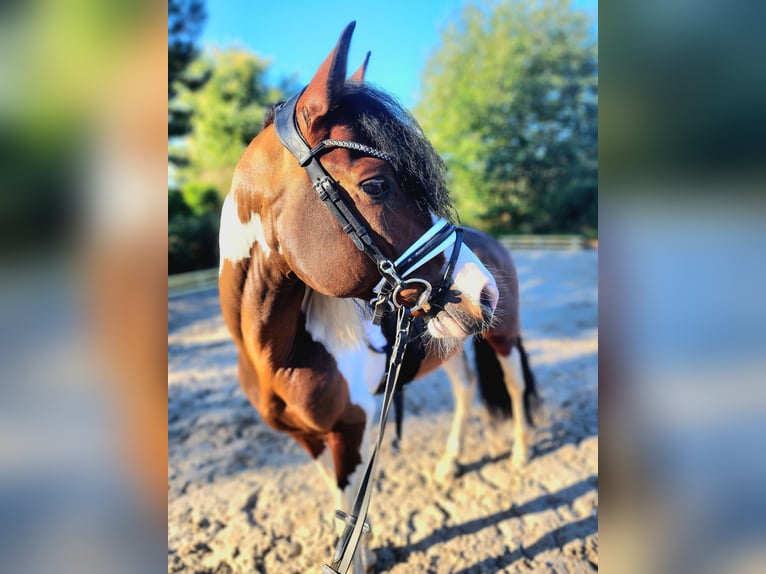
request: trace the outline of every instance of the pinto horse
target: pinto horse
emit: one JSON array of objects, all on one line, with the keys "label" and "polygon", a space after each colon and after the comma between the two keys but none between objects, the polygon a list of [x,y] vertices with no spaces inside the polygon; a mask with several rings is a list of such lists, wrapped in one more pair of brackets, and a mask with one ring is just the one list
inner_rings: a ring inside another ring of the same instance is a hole
[{"label": "pinto horse", "polygon": [[[409,307],[416,320],[422,351],[415,362],[408,360],[413,379],[444,365],[455,391],[456,411],[445,454],[435,470],[440,479],[456,474],[462,434],[476,380],[463,351],[463,342],[475,334],[480,388],[490,410],[503,415],[515,411],[514,462],[526,461],[530,401],[537,396],[520,339],[517,273],[508,251],[485,233],[451,226],[452,207],[443,177],[443,164],[411,115],[389,96],[363,82],[369,54],[357,72],[346,78],[347,56],[354,23],[350,23],[305,90],[268,114],[263,131],[251,142],[238,163],[222,211],[220,235],[221,262],[219,284],[223,316],[239,351],[239,379],[242,389],[268,425],[293,437],[320,465],[344,510],[348,510],[369,451],[369,436],[374,416],[374,391],[386,369],[386,357],[374,348],[386,342],[381,326],[389,308]],[[371,568],[373,555],[363,546],[352,563],[355,574]],[[368,301],[378,301],[373,312]]]}]

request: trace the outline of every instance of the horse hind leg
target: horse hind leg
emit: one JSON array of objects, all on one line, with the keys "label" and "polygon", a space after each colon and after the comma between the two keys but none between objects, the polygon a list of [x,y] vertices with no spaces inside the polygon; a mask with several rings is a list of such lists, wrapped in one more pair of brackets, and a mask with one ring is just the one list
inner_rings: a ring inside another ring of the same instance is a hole
[{"label": "horse hind leg", "polygon": [[436,465],[435,474],[436,481],[446,482],[455,477],[459,471],[458,462],[462,453],[465,424],[469,415],[476,385],[476,377],[469,365],[464,351],[460,351],[451,357],[443,366],[451,382],[455,403],[454,415],[444,454]]},{"label": "horse hind leg", "polygon": [[534,375],[531,370],[526,351],[519,336],[517,343],[508,356],[497,355],[503,371],[506,386],[513,404],[514,420],[514,446],[512,461],[515,466],[523,466],[529,459],[529,432],[533,425],[532,412],[538,406],[539,402]]},{"label": "horse hind leg", "polygon": [[513,466],[522,466],[529,461],[528,429],[527,414],[524,404],[523,395],[525,388],[519,350],[514,348],[508,356],[498,356],[504,376],[505,383],[509,393],[513,407],[514,442],[512,460]]},{"label": "horse hind leg", "polygon": [[529,436],[532,423],[531,410],[537,405],[538,399],[534,377],[529,366],[527,355],[519,337],[517,344],[505,354],[496,351],[487,340],[478,337],[475,342],[477,366],[480,387],[484,401],[493,417],[497,419],[513,418],[514,440],[512,459],[513,466],[523,466],[529,459]]}]

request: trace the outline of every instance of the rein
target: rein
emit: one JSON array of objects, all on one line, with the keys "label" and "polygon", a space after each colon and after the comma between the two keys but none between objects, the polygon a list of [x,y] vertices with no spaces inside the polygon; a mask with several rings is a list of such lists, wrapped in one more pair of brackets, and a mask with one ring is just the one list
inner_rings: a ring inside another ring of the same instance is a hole
[{"label": "rein", "polygon": [[338,541],[331,565],[322,565],[322,574],[345,574],[352,562],[362,534],[370,532],[370,526],[366,519],[372,491],[372,481],[375,474],[378,453],[382,445],[386,424],[405,350],[410,338],[412,319],[410,309],[404,306],[398,309],[397,319],[396,336],[386,378],[385,389],[377,438],[354,500],[350,515],[337,509],[335,517],[347,523]]},{"label": "rein", "polygon": [[[393,310],[397,311],[396,335],[386,375],[385,388],[377,438],[354,501],[350,514],[337,510],[336,517],[347,523],[335,549],[332,565],[322,565],[323,574],[345,574],[352,562],[362,534],[371,531],[366,519],[372,490],[372,482],[389,412],[406,348],[411,338],[413,313],[428,303],[437,308],[442,306],[452,280],[452,276],[462,244],[462,229],[441,218],[394,261],[386,257],[375,244],[366,226],[354,213],[337,188],[336,183],[319,162],[319,155],[335,148],[345,148],[392,163],[394,158],[388,153],[357,142],[331,139],[324,140],[312,148],[301,134],[296,121],[296,107],[301,91],[276,108],[274,122],[277,137],[286,149],[291,152],[306,171],[316,192],[357,248],[364,253],[375,263],[382,278],[374,290],[378,296],[373,301],[373,324],[379,326],[384,316]],[[417,277],[407,278],[423,265],[445,251],[450,245],[454,245],[445,273],[435,295],[429,282]],[[419,295],[413,305],[403,298],[402,291],[414,288]]]}]

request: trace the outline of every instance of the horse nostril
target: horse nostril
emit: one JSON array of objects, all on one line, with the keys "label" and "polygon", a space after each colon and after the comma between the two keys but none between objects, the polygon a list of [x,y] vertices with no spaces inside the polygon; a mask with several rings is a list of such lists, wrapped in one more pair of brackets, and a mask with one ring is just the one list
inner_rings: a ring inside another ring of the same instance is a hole
[{"label": "horse nostril", "polygon": [[481,307],[489,311],[489,316],[493,313],[497,305],[499,296],[495,287],[488,282],[481,291],[479,302]]}]

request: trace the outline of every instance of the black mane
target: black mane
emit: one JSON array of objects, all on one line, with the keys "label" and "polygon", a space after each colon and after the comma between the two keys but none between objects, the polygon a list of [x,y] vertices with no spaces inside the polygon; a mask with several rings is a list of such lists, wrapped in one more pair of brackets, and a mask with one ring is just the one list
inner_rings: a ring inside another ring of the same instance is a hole
[{"label": "black mane", "polygon": [[[364,143],[368,144],[389,154],[393,159],[393,167],[399,176],[402,189],[415,195],[419,204],[439,216],[454,221],[454,210],[444,179],[445,165],[423,133],[415,118],[392,96],[379,89],[368,85],[348,82],[337,106],[330,112],[352,121]],[[264,122],[264,128],[273,123],[275,105],[268,109]]]}]

